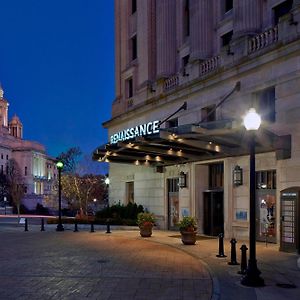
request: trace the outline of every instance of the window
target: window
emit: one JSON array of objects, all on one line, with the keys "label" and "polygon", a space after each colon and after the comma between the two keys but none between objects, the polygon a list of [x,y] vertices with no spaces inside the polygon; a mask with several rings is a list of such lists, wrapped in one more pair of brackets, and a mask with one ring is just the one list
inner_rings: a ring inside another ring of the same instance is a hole
[{"label": "window", "polygon": [[6,154],[6,160],[10,159],[9,158],[8,154],[7,156]]},{"label": "window", "polygon": [[184,36],[189,36],[190,34],[190,11],[189,0],[185,0],[184,13],[183,24],[184,28],[183,30],[184,32]]},{"label": "window", "polygon": [[211,122],[216,120],[216,105],[210,105],[212,106],[208,106],[201,109],[201,121],[204,122]]},{"label": "window", "polygon": [[265,171],[260,171],[256,172],[256,189],[276,189],[276,170],[269,170]]},{"label": "window", "polygon": [[179,178],[171,178],[167,180],[168,189],[168,193],[174,193],[179,192]]},{"label": "window", "polygon": [[209,188],[211,189],[218,188],[222,188],[223,186],[223,176],[224,170],[223,163],[217,163],[215,164],[210,164],[209,167]]},{"label": "window", "polygon": [[136,0],[132,0],[131,3],[131,13],[134,14],[136,12],[137,8],[137,1]]},{"label": "window", "polygon": [[130,203],[134,203],[134,182],[126,182],[126,199],[127,204]]},{"label": "window", "polygon": [[131,48],[132,52],[131,59],[134,60],[137,58],[137,37],[136,35],[132,37],[131,40]]},{"label": "window", "polygon": [[24,173],[26,177],[27,175],[27,166],[25,166],[25,168]]},{"label": "window", "polygon": [[190,56],[188,55],[187,55],[183,57],[182,60],[182,75],[185,76],[189,76],[189,74],[187,72],[186,67],[189,62],[189,60]]},{"label": "window", "polygon": [[278,5],[273,8],[274,24],[275,25],[277,25],[279,21],[279,18],[288,13],[292,8],[293,4],[293,0],[287,0]]},{"label": "window", "polygon": [[1,167],[1,174],[3,174],[3,169],[4,169],[2,164]]},{"label": "window", "polygon": [[27,191],[27,186],[24,186],[24,192],[26,195]]},{"label": "window", "polygon": [[230,31],[225,34],[221,36],[221,40],[222,44],[223,47],[229,45],[229,44],[231,40],[233,35],[233,31]]},{"label": "window", "polygon": [[225,0],[224,7],[224,9],[225,13],[233,9],[233,0]]},{"label": "window", "polygon": [[1,159],[3,159],[3,154],[1,154]]},{"label": "window", "polygon": [[275,122],[276,113],[275,112],[275,87],[271,87],[271,88],[266,89],[257,93],[256,94],[256,101],[255,106],[257,110],[261,116],[262,120],[269,122]]},{"label": "window", "polygon": [[126,97],[128,98],[132,98],[133,96],[133,80],[134,79],[130,78],[126,80]]},{"label": "window", "polygon": [[187,55],[182,58],[182,63],[183,67],[186,67],[189,62],[190,55]]},{"label": "window", "polygon": [[175,119],[168,120],[166,123],[166,128],[169,128],[178,127],[178,118],[173,118]]}]

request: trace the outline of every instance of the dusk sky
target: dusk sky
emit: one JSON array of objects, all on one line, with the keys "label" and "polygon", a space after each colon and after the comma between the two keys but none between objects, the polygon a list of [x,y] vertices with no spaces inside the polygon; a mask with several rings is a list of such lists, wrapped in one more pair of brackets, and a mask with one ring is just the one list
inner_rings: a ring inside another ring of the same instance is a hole
[{"label": "dusk sky", "polygon": [[74,146],[79,146],[84,153],[90,153],[98,146],[107,142],[107,134],[102,128],[102,122],[110,118],[111,103],[114,97],[114,33],[113,0],[106,1],[102,0],[0,0],[1,27],[0,66],[0,80],[4,93],[4,97],[9,101],[9,114],[10,118],[16,113],[23,124],[24,139],[35,140],[45,145],[48,153],[55,157],[60,153]]}]

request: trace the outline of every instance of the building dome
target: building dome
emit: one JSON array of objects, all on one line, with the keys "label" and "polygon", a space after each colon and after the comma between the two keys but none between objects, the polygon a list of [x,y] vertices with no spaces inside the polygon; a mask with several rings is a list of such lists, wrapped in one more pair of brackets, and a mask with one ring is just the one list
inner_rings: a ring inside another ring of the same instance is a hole
[{"label": "building dome", "polygon": [[11,125],[21,125],[22,127],[22,124],[18,116],[15,114],[12,118],[9,123]]},{"label": "building dome", "polygon": [[23,132],[23,126],[18,116],[15,114],[11,120],[10,119],[9,126],[9,131],[11,135],[17,138],[21,138],[22,140]]}]

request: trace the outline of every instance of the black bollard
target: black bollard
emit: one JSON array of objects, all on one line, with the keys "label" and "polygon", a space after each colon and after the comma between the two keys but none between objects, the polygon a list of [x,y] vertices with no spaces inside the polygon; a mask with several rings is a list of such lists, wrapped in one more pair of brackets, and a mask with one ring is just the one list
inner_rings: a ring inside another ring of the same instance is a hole
[{"label": "black bollard", "polygon": [[95,232],[94,227],[94,223],[92,221],[91,226],[90,232],[92,233]]},{"label": "black bollard", "polygon": [[28,221],[26,217],[25,219],[25,230],[23,231],[28,231]]},{"label": "black bollard", "polygon": [[248,249],[246,245],[244,244],[243,244],[240,249],[241,251],[241,270],[237,272],[239,273],[237,274],[242,274],[242,275],[246,274],[247,266],[247,251]]},{"label": "black bollard", "polygon": [[41,218],[41,231],[45,231],[44,222],[44,218]]},{"label": "black bollard", "polygon": [[219,235],[219,254],[215,256],[220,258],[227,257],[224,253],[224,240],[223,242],[224,235],[225,234],[221,233]]},{"label": "black bollard", "polygon": [[79,230],[78,229],[78,225],[76,220],[74,224],[75,225],[74,230],[74,232],[78,232]]},{"label": "black bollard", "polygon": [[111,233],[110,228],[110,221],[111,220],[107,219],[107,229],[106,233]]},{"label": "black bollard", "polygon": [[231,261],[227,263],[229,264],[227,265],[239,265],[238,261],[237,263],[236,254],[236,243],[237,243],[236,239],[232,238],[230,242],[231,244]]}]

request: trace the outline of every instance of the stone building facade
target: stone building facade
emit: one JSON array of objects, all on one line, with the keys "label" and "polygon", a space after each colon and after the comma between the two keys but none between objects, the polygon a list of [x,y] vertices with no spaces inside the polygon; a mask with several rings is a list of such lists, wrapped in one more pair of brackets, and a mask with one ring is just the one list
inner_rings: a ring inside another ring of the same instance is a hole
[{"label": "stone building facade", "polygon": [[[112,106],[112,118],[103,124],[109,131],[108,143],[95,150],[93,159],[110,164],[110,203],[134,201],[156,214],[160,228],[173,229],[181,216],[190,215],[197,217],[199,233],[214,235],[224,232],[226,237],[247,238],[249,229],[249,137],[241,121],[249,108],[254,107],[261,116],[263,122],[256,134],[256,187],[257,239],[275,242],[284,250],[300,248],[300,202],[299,198],[300,180],[300,39],[300,0],[142,0],[115,0],[115,74],[116,97]],[[153,131],[156,120],[159,125],[158,133]],[[242,182],[237,182],[235,176],[242,176]]]},{"label": "stone building facade", "polygon": [[[23,126],[20,120],[15,114],[9,122],[8,119],[8,113],[9,103],[4,97],[3,89],[0,86],[0,168],[0,172],[6,174],[7,170],[7,164],[10,159],[14,159],[17,163],[24,180],[25,188],[25,195],[22,201],[25,206],[30,210],[35,209],[38,203],[46,207],[55,207],[54,202],[56,198],[56,181],[57,172],[55,159],[46,154],[45,147],[37,142],[25,140],[23,138]],[[4,199],[0,199],[1,203]]]}]

